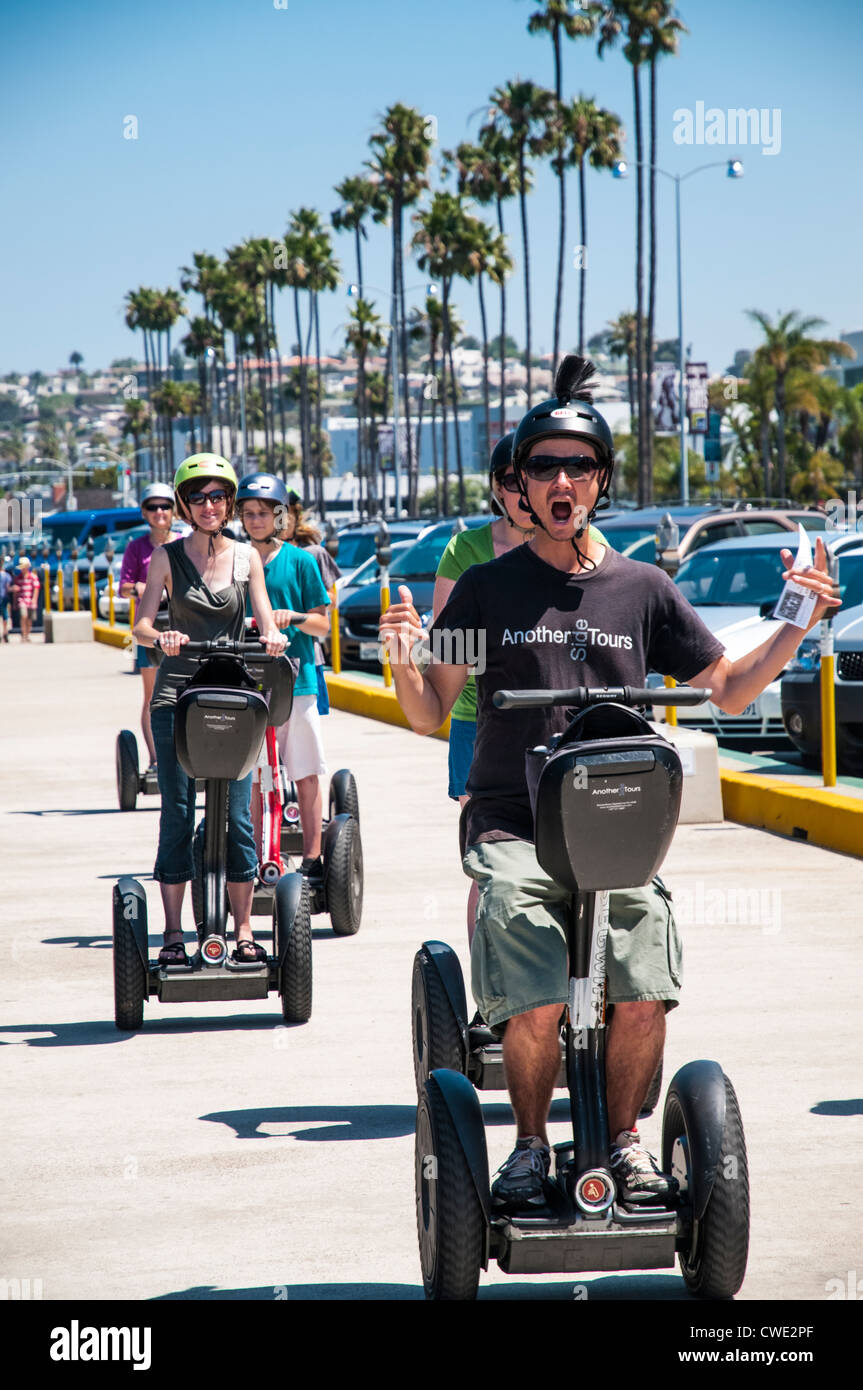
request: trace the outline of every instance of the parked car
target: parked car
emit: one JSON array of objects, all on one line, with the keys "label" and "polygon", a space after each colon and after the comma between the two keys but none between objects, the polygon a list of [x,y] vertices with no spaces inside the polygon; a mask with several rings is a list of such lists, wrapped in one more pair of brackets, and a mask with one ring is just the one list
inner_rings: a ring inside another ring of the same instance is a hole
[{"label": "parked car", "polygon": [[828,521],[827,513],[814,509],[777,510],[764,508],[729,508],[703,505],[642,508],[632,512],[611,513],[607,522],[600,511],[595,521],[610,545],[630,558],[652,563],[656,562],[657,530],[664,517],[669,514],[679,529],[678,556],[680,564],[697,550],[724,540],[796,530],[798,522],[807,530],[824,531]]},{"label": "parked car", "polygon": [[[129,599],[120,595],[120,577],[124,553],[127,545],[133,540],[149,533],[149,526],[143,525],[131,530],[121,536],[105,537],[96,542],[97,549],[101,547],[100,553],[94,557],[94,569],[96,569],[97,611],[100,618],[108,619],[110,615],[110,600],[107,577],[109,568],[105,552],[110,538],[116,547],[109,566],[114,582],[114,615],[116,621],[129,621]],[[89,561],[78,559],[79,584],[89,584]],[[176,521],[172,524],[172,537],[190,535],[191,527],[184,522]],[[101,569],[96,568],[97,560],[101,561]],[[71,564],[70,577],[66,583],[71,584]]]},{"label": "parked car", "polygon": [[[380,582],[380,568],[375,553],[361,565],[356,570],[352,571],[348,580],[341,579],[337,582],[339,609],[344,601],[366,585]],[[412,540],[396,541],[391,548],[393,565],[400,555],[413,544]],[[324,658],[328,665],[331,661],[331,640],[329,632],[322,642]]]},{"label": "parked car", "polygon": [[[356,523],[338,531],[339,546],[336,561],[341,571],[340,588],[348,583],[353,572],[362,564],[375,554],[375,539],[379,526],[379,521]],[[431,523],[425,519],[387,521],[390,536],[393,541],[402,540],[413,541],[430,529]]]},{"label": "parked car", "polygon": [[[835,659],[836,744],[838,771],[853,775],[863,775],[863,549],[842,554],[839,563],[839,587],[843,605],[832,621]],[[783,674],[781,682],[781,709],[785,730],[806,766],[820,767],[822,754],[820,693],[821,689],[820,631],[816,627],[803,641]]]},{"label": "parked car", "polygon": [[[435,575],[443,553],[459,522],[454,518],[449,518],[427,528],[422,536],[404,550],[393,562],[390,569],[391,594],[395,595],[399,584],[409,585],[416,609],[424,625],[428,625],[431,619]],[[368,582],[357,589],[339,608],[341,656],[343,664],[379,669],[378,625],[380,616],[380,594],[379,587],[370,572]],[[487,513],[463,518],[464,525],[471,529],[488,524],[491,518]]]},{"label": "parked car", "polygon": [[52,577],[58,567],[57,542],[62,544],[61,563],[69,559],[72,546],[77,543],[79,554],[86,551],[87,541],[92,538],[95,543],[101,536],[113,535],[116,541],[120,535],[132,528],[140,527],[142,520],[140,508],[135,507],[125,508],[109,508],[87,511],[58,512],[42,518],[40,539],[30,557],[33,563],[41,566],[48,563]]},{"label": "parked car", "polygon": [[[735,660],[758,647],[782,625],[771,616],[783,587],[781,551],[784,547],[796,553],[795,537],[781,533],[723,541],[696,552],[682,566],[673,580],[704,622],[724,645],[729,659]],[[677,718],[691,726],[707,729],[722,738],[744,737],[765,745],[787,742],[781,704],[781,678],[777,678],[739,715],[728,715],[713,703],[693,708],[678,707]],[[824,534],[824,542],[838,556],[850,550],[863,554],[863,535],[832,531]]]}]

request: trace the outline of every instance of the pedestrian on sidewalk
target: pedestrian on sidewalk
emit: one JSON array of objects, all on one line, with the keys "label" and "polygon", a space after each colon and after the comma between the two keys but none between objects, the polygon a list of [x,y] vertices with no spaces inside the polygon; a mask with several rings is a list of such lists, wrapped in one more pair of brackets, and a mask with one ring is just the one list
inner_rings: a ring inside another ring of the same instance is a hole
[{"label": "pedestrian on sidewalk", "polygon": [[37,613],[39,590],[39,580],[37,575],[32,569],[29,557],[23,555],[19,562],[19,574],[14,583],[14,601],[18,608],[22,642],[30,642],[32,626]]}]

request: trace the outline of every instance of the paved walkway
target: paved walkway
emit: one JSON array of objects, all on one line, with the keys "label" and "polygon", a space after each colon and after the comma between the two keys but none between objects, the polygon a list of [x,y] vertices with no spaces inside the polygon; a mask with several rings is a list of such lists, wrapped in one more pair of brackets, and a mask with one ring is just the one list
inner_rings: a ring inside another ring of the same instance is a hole
[{"label": "paved walkway", "polygon": [[[356,938],[336,940],[321,917],[314,928],[315,1004],[310,1024],[284,1030],[276,997],[253,1004],[146,1006],[143,1031],[121,1036],[112,1025],[111,886],[118,874],[133,873],[147,885],[154,951],[162,922],[152,879],[159,798],[146,798],[134,814],[117,811],[113,746],[120,727],[137,728],[141,686],[120,651],[99,645],[0,648],[4,712],[0,746],[2,1028],[6,1097],[2,1150],[8,1201],[1,1216],[2,1277],[41,1279],[47,1299],[421,1298],[414,1214],[410,977],[415,949],[428,936],[450,941],[465,959],[465,886],[456,854],[456,809],[445,797],[446,744],[338,711],[324,721],[330,764],[353,768],[359,785],[366,878],[365,918]],[[676,893],[686,945],[686,995],[670,1019],[665,1076],[691,1057],[715,1056],[735,1083],[745,1122],[752,1179],[752,1245],[742,1299],[826,1299],[829,1281],[863,1268],[858,1163],[863,1122],[860,1075],[861,866],[858,860],[728,823],[680,828],[663,871]],[[687,1297],[675,1272],[510,1279],[494,1267],[481,1283],[481,1298],[538,1297],[572,1301],[574,1283],[586,1285],[590,1299]],[[483,1094],[493,1167],[511,1148],[511,1123],[504,1095]],[[566,1105],[555,1101],[553,1139],[565,1136]],[[661,1130],[658,1115],[643,1127],[654,1146]]]}]

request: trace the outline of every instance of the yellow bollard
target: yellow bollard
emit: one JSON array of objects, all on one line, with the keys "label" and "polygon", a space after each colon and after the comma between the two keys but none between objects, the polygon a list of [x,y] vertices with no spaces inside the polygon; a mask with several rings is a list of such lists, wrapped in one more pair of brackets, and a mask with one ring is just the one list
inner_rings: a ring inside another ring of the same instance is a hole
[{"label": "yellow bollard", "polygon": [[115,625],[114,590],[113,574],[109,569],[108,576],[109,612],[109,624],[112,629]]},{"label": "yellow bollard", "polygon": [[[666,722],[670,727],[676,727],[678,722],[677,713],[677,707],[672,705],[665,708]],[[664,676],[664,684],[666,688],[671,689],[676,688],[677,683],[674,677]]]},{"label": "yellow bollard", "polygon": [[50,566],[46,563],[43,567],[43,596],[44,612],[48,614],[51,610],[50,579]]},{"label": "yellow bollard", "polygon": [[89,573],[89,589],[91,618],[94,623],[97,618],[95,578],[92,567]]},{"label": "yellow bollard", "polygon": [[134,594],[129,598],[129,618],[128,620],[130,635],[135,624],[135,606],[136,602]]},{"label": "yellow bollard", "polygon": [[[390,595],[388,567],[381,570],[381,615],[390,607]],[[383,676],[385,688],[391,688],[393,681],[392,672],[389,660],[385,652],[383,658]]]},{"label": "yellow bollard", "polygon": [[63,572],[58,566],[57,577],[57,587],[58,591],[57,600],[58,613],[64,613],[64,607]]},{"label": "yellow bollard", "polygon": [[73,611],[76,612],[80,611],[79,578],[79,574],[76,567],[73,571]]},{"label": "yellow bollard", "polygon": [[331,668],[334,674],[340,674],[341,670],[340,639],[339,624],[338,591],[337,585],[334,584],[332,590],[332,604],[330,621],[331,625]]},{"label": "yellow bollard", "polygon": [[832,622],[826,618],[822,621],[821,644],[820,687],[821,724],[822,736],[822,760],[823,782],[825,787],[835,787],[837,779],[836,728],[835,693],[835,661]]}]

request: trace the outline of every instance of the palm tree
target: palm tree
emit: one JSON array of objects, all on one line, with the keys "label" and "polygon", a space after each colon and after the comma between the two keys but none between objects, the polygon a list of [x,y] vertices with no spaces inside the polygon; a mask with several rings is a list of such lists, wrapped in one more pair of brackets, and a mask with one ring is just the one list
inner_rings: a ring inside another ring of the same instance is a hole
[{"label": "palm tree", "polygon": [[[455,167],[458,192],[468,196],[481,206],[495,202],[499,234],[502,244],[506,244],[503,219],[503,202],[516,195],[518,184],[516,157],[509,140],[499,131],[487,126],[480,135],[480,144],[461,143],[454,152],[445,150],[443,157],[445,170],[450,166]],[[501,437],[506,433],[505,402],[506,362],[506,295],[505,278],[500,283],[500,322],[499,345],[501,383],[499,427]],[[530,188],[528,170],[525,174]]]},{"label": "palm tree", "polygon": [[817,317],[802,317],[797,310],[780,315],[774,324],[768,315],[758,310],[750,310],[746,313],[764,332],[766,340],[757,350],[775,374],[774,389],[774,403],[778,419],[778,456],[777,487],[780,498],[786,496],[786,444],[787,382],[789,373],[799,367],[811,370],[818,366],[827,366],[833,357],[853,357],[853,351],[847,343],[826,339],[815,339],[809,336],[816,329],[821,327],[825,321]]},{"label": "palm tree", "polygon": [[615,43],[626,25],[626,39],[622,53],[632,69],[636,157],[636,376],[638,408],[638,502],[645,506],[652,498],[652,481],[648,438],[651,428],[649,416],[650,386],[646,377],[646,358],[644,328],[643,237],[644,229],[644,163],[641,82],[641,68],[649,59],[649,29],[651,13],[648,0],[616,0],[606,6],[599,24],[599,56],[603,55],[605,48]]},{"label": "palm tree", "polygon": [[[449,361],[451,376],[454,376],[452,364],[452,320],[449,308],[449,297],[453,278],[462,272],[465,257],[464,236],[465,215],[460,195],[439,191],[434,194],[428,209],[415,215],[414,220],[417,227],[413,242],[420,268],[442,282],[443,361]],[[442,395],[443,441],[444,509],[447,501],[448,446],[446,422],[446,390],[445,385]],[[456,439],[460,495],[460,506],[464,501],[464,491],[458,421],[456,414]],[[455,384],[453,379],[453,400],[455,405]]]},{"label": "palm tree", "polygon": [[388,211],[388,200],[382,189],[379,176],[367,177],[356,176],[347,178],[334,188],[342,202],[331,214],[332,225],[338,231],[354,231],[357,263],[357,278],[359,297],[363,297],[362,241],[369,236],[365,223],[370,216],[376,221],[384,220]]},{"label": "palm tree", "polygon": [[[392,293],[393,310],[392,314],[393,334],[402,365],[402,387],[407,445],[408,477],[413,474],[413,452],[409,393],[407,380],[408,364],[402,239],[404,209],[414,205],[423,191],[429,187],[427,173],[430,162],[431,139],[425,118],[418,110],[397,103],[384,112],[382,128],[369,138],[374,155],[367,165],[379,181],[379,190],[386,199],[391,214],[393,245]],[[384,221],[383,214],[373,215],[376,221]]]},{"label": "palm tree", "polygon": [[132,437],[135,454],[143,447],[141,441],[146,437],[151,437],[151,410],[149,404],[140,398],[131,398],[125,402],[124,414],[119,422],[122,437]]},{"label": "palm tree", "polygon": [[[193,256],[193,267],[180,267],[180,287],[183,292],[193,291],[200,294],[203,302],[203,317],[213,323],[219,340],[214,344],[212,363],[213,394],[216,404],[216,414],[219,431],[219,452],[224,453],[223,429],[224,425],[223,396],[219,376],[220,363],[225,377],[225,395],[227,395],[227,384],[225,340],[225,326],[219,319],[216,306],[216,297],[224,288],[227,272],[223,264],[214,256],[205,252],[196,252]],[[211,442],[213,430],[211,421],[210,434]]]},{"label": "palm tree", "polygon": [[559,184],[559,228],[557,278],[553,343],[553,377],[557,370],[563,295],[564,263],[566,228],[565,163],[562,146],[566,122],[562,115],[562,36],[572,39],[594,36],[599,16],[594,7],[576,6],[574,13],[570,0],[546,0],[544,8],[531,15],[528,21],[528,30],[530,34],[547,33],[551,36],[554,52],[555,80],[555,104],[550,114],[549,140],[553,155],[552,162]]},{"label": "palm tree", "polygon": [[[208,448],[212,448],[212,421],[210,413],[209,396],[207,381],[207,354],[211,349],[215,355],[220,341],[220,332],[212,321],[204,317],[197,317],[190,322],[190,331],[182,341],[181,345],[187,357],[196,360],[198,369],[198,381],[201,405],[202,423],[202,441]],[[203,425],[206,418],[208,426]]]},{"label": "palm tree", "polygon": [[525,362],[526,368],[527,404],[530,409],[532,399],[531,380],[531,338],[530,267],[526,201],[528,156],[545,153],[548,147],[547,121],[554,99],[553,94],[531,82],[517,79],[495,89],[491,97],[490,119],[483,131],[489,128],[500,132],[510,141],[516,157],[521,218],[524,265],[526,336]]},{"label": "palm tree", "polygon": [[487,224],[479,219],[469,216],[465,220],[463,243],[466,266],[470,274],[461,271],[462,277],[467,279],[475,276],[477,281],[481,323],[483,362],[483,391],[486,453],[491,453],[490,391],[489,386],[489,346],[487,318],[484,295],[484,276],[488,276],[494,284],[500,286],[512,269],[512,261],[507,251],[504,238],[494,234]]},{"label": "palm tree", "polygon": [[[688,32],[682,22],[673,16],[674,5],[665,0],[652,0],[648,16],[648,43],[647,48],[650,100],[649,121],[650,127],[648,227],[649,231],[647,332],[645,362],[648,398],[652,392],[654,349],[656,283],[656,171],[657,147],[657,66],[659,58],[666,54],[677,55],[680,34]],[[653,430],[649,427],[646,434],[649,471],[652,477],[653,461]]]},{"label": "palm tree", "polygon": [[837,401],[837,411],[839,420],[838,443],[847,463],[848,470],[859,496],[863,493],[863,382],[854,387],[840,389]]},{"label": "palm tree", "polygon": [[630,437],[634,439],[635,376],[636,330],[635,315],[631,312],[624,312],[608,324],[608,351],[612,357],[625,357],[627,365],[628,396],[630,411]]},{"label": "palm tree", "polygon": [[76,350],[71,353],[68,360],[71,366],[76,370],[78,369],[85,359],[82,354]]},{"label": "palm tree", "polygon": [[[350,321],[346,333],[347,343],[356,356],[358,365],[357,384],[358,435],[357,444],[357,465],[360,511],[363,511],[364,448],[367,412],[365,389],[365,362],[370,351],[380,350],[385,345],[381,321],[370,302],[360,297],[354,301],[349,312]],[[366,505],[370,504],[372,489],[370,485],[371,479],[366,480]]]}]

